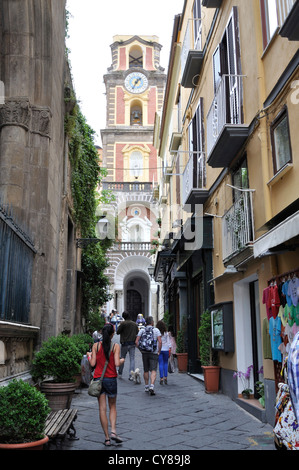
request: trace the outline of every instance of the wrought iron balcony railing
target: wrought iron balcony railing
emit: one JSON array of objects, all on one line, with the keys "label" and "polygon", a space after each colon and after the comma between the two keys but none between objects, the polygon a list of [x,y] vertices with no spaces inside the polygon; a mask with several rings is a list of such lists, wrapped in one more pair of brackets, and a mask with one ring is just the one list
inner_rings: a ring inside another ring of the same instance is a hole
[{"label": "wrought iron balcony railing", "polygon": [[296,0],[276,0],[277,11],[278,17],[278,22],[280,26],[282,26],[291,11],[293,7],[296,2]]},{"label": "wrought iron balcony railing", "polygon": [[207,152],[209,157],[212,149],[220,134],[226,124],[235,125],[243,124],[242,100],[243,94],[243,76],[239,75],[223,75],[217,89],[211,106],[207,116]]},{"label": "wrought iron balcony railing", "polygon": [[182,78],[181,83],[183,87],[191,88],[195,86],[195,81],[196,77],[200,72],[201,67],[203,59],[202,42],[202,18],[190,18],[188,22],[185,35],[182,46],[181,59],[181,64]]},{"label": "wrought iron balcony railing", "polygon": [[252,203],[252,191],[245,192],[242,192],[238,199],[225,214],[222,218],[222,243],[223,259],[224,261],[239,253],[241,251],[247,247],[253,242],[254,232],[253,220]]},{"label": "wrought iron balcony railing", "polygon": [[[183,175],[183,185],[182,204],[188,204],[192,202],[196,202],[195,198],[199,204],[205,201],[201,198],[205,195],[204,200],[208,194],[208,192],[206,185],[206,161],[204,152],[199,152],[189,151],[188,153],[187,151],[188,159]],[[197,198],[194,197],[197,192]],[[186,153],[186,152],[179,152],[180,153]]]}]

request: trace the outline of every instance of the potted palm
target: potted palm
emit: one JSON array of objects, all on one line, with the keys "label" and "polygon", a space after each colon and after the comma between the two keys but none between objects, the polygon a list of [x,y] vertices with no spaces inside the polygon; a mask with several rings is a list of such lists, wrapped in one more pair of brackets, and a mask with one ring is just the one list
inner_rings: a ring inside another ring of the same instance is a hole
[{"label": "potted palm", "polygon": [[211,317],[210,311],[206,310],[202,315],[200,321],[200,325],[198,330],[199,344],[201,366],[204,372],[205,390],[208,393],[214,393],[218,392],[219,388],[220,367],[218,365],[218,353],[212,349]]},{"label": "potted palm", "polygon": [[80,370],[80,365],[82,357],[80,352],[77,347],[71,339],[65,335],[61,334],[56,337],[51,337],[43,343],[39,351],[35,353],[32,363],[31,372],[33,380],[39,384],[41,391],[45,394],[49,401],[50,408],[54,411],[70,408],[72,398],[76,385],[74,377]]},{"label": "potted palm", "polygon": [[50,410],[46,397],[37,389],[28,383],[21,380],[13,379],[8,385],[0,387],[0,449],[42,450],[44,444],[48,441],[48,437],[44,434],[46,420]]},{"label": "potted palm", "polygon": [[176,354],[178,362],[178,368],[179,372],[187,372],[188,364],[188,353],[186,349],[186,337],[185,339],[186,331],[186,318],[184,317],[182,321],[182,325],[177,335],[176,342]]}]

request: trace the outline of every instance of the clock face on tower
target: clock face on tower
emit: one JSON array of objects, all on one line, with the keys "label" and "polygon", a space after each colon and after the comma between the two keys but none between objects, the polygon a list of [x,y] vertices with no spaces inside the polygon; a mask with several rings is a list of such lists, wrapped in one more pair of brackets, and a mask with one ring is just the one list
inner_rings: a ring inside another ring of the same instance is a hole
[{"label": "clock face on tower", "polygon": [[139,72],[133,72],[129,74],[128,74],[126,78],[125,79],[125,86],[127,90],[131,93],[141,93],[145,91],[147,89],[148,85],[148,81],[147,77],[143,74]]}]

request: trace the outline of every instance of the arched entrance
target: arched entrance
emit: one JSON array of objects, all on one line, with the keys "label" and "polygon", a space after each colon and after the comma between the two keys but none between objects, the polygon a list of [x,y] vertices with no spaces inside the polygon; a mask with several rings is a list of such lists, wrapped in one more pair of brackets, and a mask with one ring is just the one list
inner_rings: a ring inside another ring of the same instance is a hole
[{"label": "arched entrance", "polygon": [[153,288],[154,283],[150,278],[148,271],[148,268],[151,263],[150,257],[144,256],[133,256],[128,256],[119,262],[115,272],[114,285],[114,291],[117,296],[116,309],[120,312],[126,310],[130,312],[133,320],[137,317],[138,313],[142,313],[145,318],[150,315],[154,316],[157,310],[156,305],[157,299],[156,292]]},{"label": "arched entrance", "polygon": [[137,270],[133,270],[129,273],[128,273],[124,280],[124,302],[126,311],[130,314],[132,320],[136,321],[138,313],[142,313],[145,319],[149,314],[150,288],[149,278],[147,274],[141,271]]},{"label": "arched entrance", "polygon": [[125,310],[130,314],[130,318],[134,321],[136,321],[137,317],[138,314],[142,312],[142,299],[141,294],[137,291],[133,289],[128,289],[126,295],[126,305]]}]

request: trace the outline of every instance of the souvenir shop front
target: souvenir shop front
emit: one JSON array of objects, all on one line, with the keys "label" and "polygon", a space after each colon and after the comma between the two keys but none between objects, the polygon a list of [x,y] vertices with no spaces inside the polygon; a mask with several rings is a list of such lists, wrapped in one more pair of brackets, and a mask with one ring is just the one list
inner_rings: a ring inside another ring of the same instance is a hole
[{"label": "souvenir shop front", "polygon": [[267,316],[264,320],[263,327],[264,349],[264,359],[272,359],[274,366],[276,390],[277,391],[278,383],[282,381],[281,369],[295,335],[299,330],[299,268],[286,272],[274,277],[268,281],[268,285],[263,292],[263,304],[265,304]]}]

